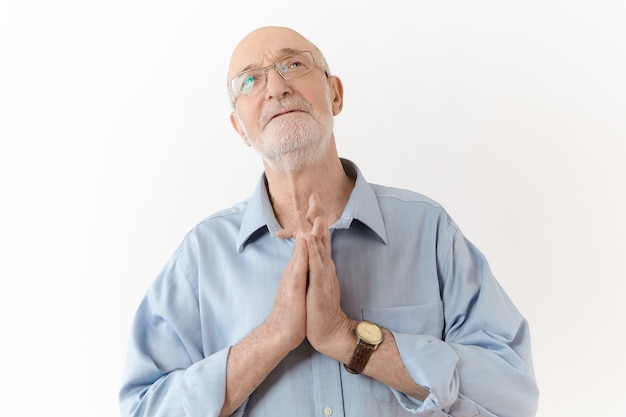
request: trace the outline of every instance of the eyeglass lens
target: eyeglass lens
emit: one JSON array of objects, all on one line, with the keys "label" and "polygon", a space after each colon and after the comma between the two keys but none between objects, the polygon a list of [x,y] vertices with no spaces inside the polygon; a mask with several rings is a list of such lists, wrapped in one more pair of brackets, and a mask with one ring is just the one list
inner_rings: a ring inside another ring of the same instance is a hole
[{"label": "eyeglass lens", "polygon": [[240,73],[231,80],[231,86],[234,92],[237,96],[244,95],[251,95],[260,91],[265,87],[267,80],[267,73],[269,69],[275,68],[284,79],[288,80],[302,76],[307,74],[314,69],[314,61],[311,53],[306,51],[287,56],[279,60],[273,65],[265,67],[251,69]]}]

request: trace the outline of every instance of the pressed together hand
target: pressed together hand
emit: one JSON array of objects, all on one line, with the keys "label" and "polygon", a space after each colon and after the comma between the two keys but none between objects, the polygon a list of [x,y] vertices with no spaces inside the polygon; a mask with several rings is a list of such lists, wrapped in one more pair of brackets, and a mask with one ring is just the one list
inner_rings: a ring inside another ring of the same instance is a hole
[{"label": "pressed together hand", "polygon": [[295,243],[291,258],[282,276],[277,293],[274,308],[269,319],[275,324],[280,324],[288,346],[294,350],[306,337],[314,348],[325,354],[335,334],[347,333],[351,326],[350,321],[340,306],[340,287],[331,253],[331,241],[329,228],[325,218],[324,208],[318,196],[314,193],[309,199],[309,207],[306,214],[298,218],[298,228],[280,230],[277,235],[282,238],[294,237]]}]

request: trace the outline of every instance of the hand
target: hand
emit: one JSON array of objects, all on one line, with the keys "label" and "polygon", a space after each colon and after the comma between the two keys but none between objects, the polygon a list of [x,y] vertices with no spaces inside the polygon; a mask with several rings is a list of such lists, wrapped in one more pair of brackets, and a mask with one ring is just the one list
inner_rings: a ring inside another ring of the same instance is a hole
[{"label": "hand", "polygon": [[301,344],[306,335],[306,300],[308,269],[309,269],[308,261],[307,244],[301,233],[297,233],[292,255],[281,277],[273,308],[266,322],[272,334],[280,335],[283,339],[280,345],[291,351]]},{"label": "hand", "polygon": [[325,220],[324,208],[318,196],[314,194],[309,201],[309,209],[307,213],[307,218],[311,223],[310,232],[303,235],[307,245],[309,276],[309,281],[306,299],[306,336],[313,347],[323,353],[327,352],[325,344],[332,345],[336,335],[346,335],[350,330],[351,322],[340,306],[340,285],[336,273],[335,265],[331,257],[331,240],[329,228]]}]

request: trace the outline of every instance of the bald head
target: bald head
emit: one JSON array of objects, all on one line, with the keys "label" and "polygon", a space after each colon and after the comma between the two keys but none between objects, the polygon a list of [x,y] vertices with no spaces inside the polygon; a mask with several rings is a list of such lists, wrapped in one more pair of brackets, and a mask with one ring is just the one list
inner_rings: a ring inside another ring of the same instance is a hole
[{"label": "bald head", "polygon": [[268,26],[259,28],[251,32],[243,38],[235,48],[231,57],[228,73],[229,80],[236,74],[246,69],[270,65],[287,52],[292,51],[309,51],[313,52],[316,61],[325,72],[329,74],[328,66],[323,56],[317,47],[307,39],[296,31],[286,27]]}]

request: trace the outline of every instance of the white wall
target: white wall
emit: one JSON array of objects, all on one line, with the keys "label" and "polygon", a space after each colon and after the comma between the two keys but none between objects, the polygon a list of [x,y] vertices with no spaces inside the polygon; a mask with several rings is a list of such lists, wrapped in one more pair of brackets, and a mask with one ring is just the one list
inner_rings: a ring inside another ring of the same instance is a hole
[{"label": "white wall", "polygon": [[626,145],[626,7],[623,1],[374,1],[308,1],[303,3],[234,1],[218,5],[197,1],[4,1],[0,6],[0,248],[1,272],[0,307],[4,390],[0,413],[19,412],[23,415],[90,416],[119,415],[116,399],[131,319],[143,293],[188,230],[204,216],[249,196],[262,168],[257,156],[245,146],[230,128],[224,78],[231,49],[242,36],[259,25],[276,24],[294,27],[318,44],[345,85],[345,110],[335,121],[340,153],[358,163],[369,181],[415,189],[441,202],[490,260],[498,279],[531,322],[536,371],[542,392],[539,416],[616,416],[623,411],[626,365],[622,344],[626,270],[625,167]]}]

